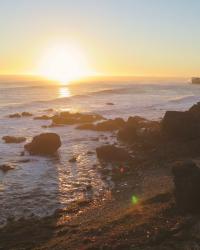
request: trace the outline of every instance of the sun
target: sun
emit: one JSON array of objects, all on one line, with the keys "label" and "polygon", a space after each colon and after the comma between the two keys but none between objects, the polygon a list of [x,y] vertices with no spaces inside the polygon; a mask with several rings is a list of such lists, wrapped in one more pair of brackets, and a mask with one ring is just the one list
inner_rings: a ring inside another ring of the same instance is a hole
[{"label": "sun", "polygon": [[92,75],[93,73],[88,64],[88,62],[82,50],[79,48],[75,46],[69,45],[56,45],[45,50],[40,60],[38,70],[38,74],[50,80],[54,80],[58,81],[62,84],[66,84],[74,80],[78,80],[84,77],[86,77]]}]

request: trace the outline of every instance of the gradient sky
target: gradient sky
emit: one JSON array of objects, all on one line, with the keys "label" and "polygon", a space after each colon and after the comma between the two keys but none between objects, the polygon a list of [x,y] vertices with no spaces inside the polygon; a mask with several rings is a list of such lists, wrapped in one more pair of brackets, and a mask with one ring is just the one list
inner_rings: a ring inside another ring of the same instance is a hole
[{"label": "gradient sky", "polygon": [[74,43],[81,47],[95,71],[101,74],[108,75],[132,75],[155,76],[183,76],[200,75],[200,13],[200,0],[72,0],[6,0],[0,2],[0,74],[15,74],[32,73],[37,66],[40,56],[47,47],[57,43]]}]

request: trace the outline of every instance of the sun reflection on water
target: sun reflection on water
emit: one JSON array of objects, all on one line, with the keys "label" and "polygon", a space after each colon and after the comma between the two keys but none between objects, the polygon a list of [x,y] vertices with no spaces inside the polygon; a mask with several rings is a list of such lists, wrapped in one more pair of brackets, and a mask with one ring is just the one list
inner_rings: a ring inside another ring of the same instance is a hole
[{"label": "sun reflection on water", "polygon": [[71,95],[71,93],[68,87],[66,86],[62,86],[64,87],[60,87],[59,90],[59,98],[61,98],[70,97]]}]

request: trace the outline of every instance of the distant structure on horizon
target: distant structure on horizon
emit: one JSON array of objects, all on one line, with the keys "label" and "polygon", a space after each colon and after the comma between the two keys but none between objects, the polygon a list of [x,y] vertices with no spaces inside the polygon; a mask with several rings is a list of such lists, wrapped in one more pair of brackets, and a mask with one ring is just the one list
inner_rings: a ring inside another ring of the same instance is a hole
[{"label": "distant structure on horizon", "polygon": [[192,83],[195,84],[200,84],[200,77],[192,77]]}]

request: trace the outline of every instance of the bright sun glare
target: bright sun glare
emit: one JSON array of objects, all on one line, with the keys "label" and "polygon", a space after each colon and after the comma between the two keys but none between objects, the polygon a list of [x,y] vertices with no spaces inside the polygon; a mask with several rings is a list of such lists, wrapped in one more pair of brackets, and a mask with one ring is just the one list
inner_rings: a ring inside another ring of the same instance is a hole
[{"label": "bright sun glare", "polygon": [[47,49],[44,53],[40,61],[39,66],[39,70],[38,70],[40,75],[51,80],[55,80],[60,82],[62,84],[66,84],[73,80],[77,80],[91,75],[92,73],[91,69],[89,67],[88,63],[84,54],[78,47],[62,45],[58,45]]}]

